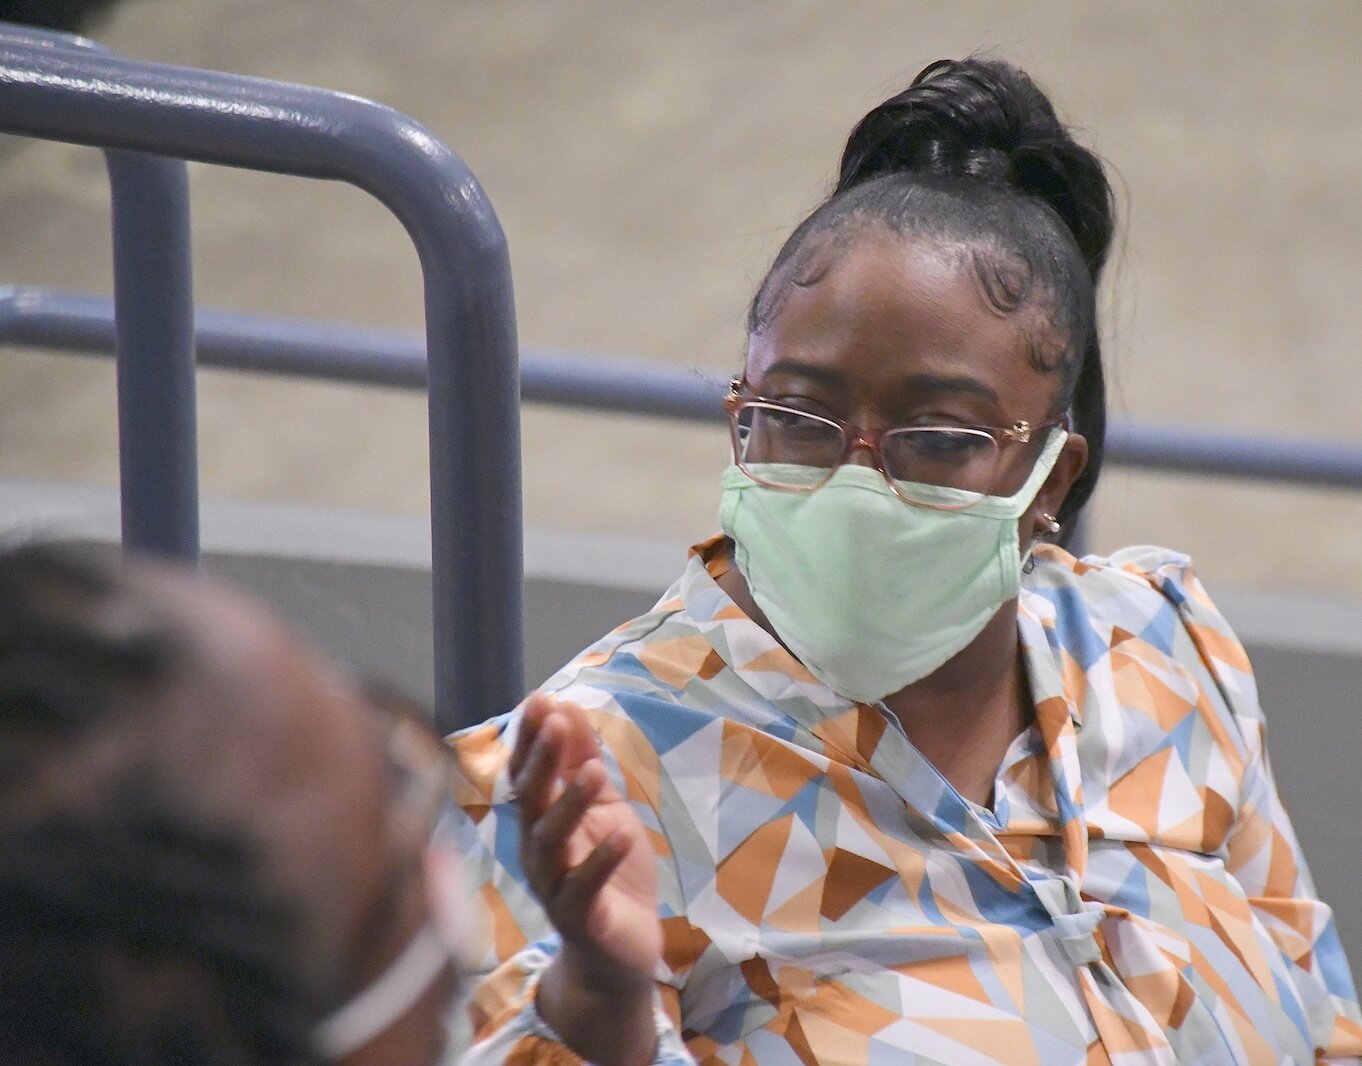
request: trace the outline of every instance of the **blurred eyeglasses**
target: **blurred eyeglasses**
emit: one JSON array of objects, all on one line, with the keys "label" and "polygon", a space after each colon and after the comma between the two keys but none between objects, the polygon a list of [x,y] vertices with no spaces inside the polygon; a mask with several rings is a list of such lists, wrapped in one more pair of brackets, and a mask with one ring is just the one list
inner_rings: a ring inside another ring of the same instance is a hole
[{"label": "blurred eyeglasses", "polygon": [[[865,447],[895,494],[907,504],[945,510],[966,510],[987,496],[1000,495],[1007,478],[1006,450],[1013,445],[1030,443],[1039,434],[1066,423],[1063,417],[1036,424],[1020,420],[1009,426],[925,425],[870,431],[830,416],[820,415],[760,397],[741,395],[742,379],[732,379],[725,404],[729,414],[735,464],[753,481],[780,490],[809,494],[828,482],[837,468],[848,461],[856,448]],[[971,495],[963,500],[943,490],[958,490]]]},{"label": "blurred eyeglasses", "polygon": [[459,988],[468,984],[464,976],[474,971],[483,946],[482,933],[472,913],[475,904],[466,884],[457,853],[444,819],[453,807],[454,756],[446,744],[424,722],[418,708],[380,692],[371,702],[388,716],[384,748],[390,771],[390,813],[398,838],[424,841],[422,871],[428,898],[428,918],[383,972],[324,1020],[313,1033],[314,1044],[327,1059],[338,1060],[365,1046],[405,1016],[440,977],[452,970]]}]

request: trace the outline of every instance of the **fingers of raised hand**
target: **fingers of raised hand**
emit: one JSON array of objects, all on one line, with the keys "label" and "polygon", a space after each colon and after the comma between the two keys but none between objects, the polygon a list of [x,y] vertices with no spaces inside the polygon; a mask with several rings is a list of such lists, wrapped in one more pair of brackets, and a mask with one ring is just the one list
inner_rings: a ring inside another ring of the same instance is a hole
[{"label": "fingers of raised hand", "polygon": [[[585,763],[551,803],[542,808],[539,816],[532,816],[523,796],[521,811],[521,861],[534,891],[552,916],[560,888],[572,871],[573,852],[579,854],[591,845],[588,840],[573,844],[572,839],[587,812],[598,799],[606,779],[605,771],[598,759]],[[533,766],[533,755],[527,768]]]},{"label": "fingers of raised hand", "polygon": [[515,746],[513,750],[509,769],[513,780],[531,756],[534,745],[546,728],[552,723],[562,766],[569,771],[600,754],[600,745],[584,710],[576,704],[564,701],[560,702],[542,694],[535,694],[528,698],[520,714]]},{"label": "fingers of raised hand", "polygon": [[527,825],[522,815],[522,845],[526,851],[530,867],[541,874],[549,891],[555,890],[558,882],[566,872],[571,858],[568,847],[570,839],[598,794],[603,773],[591,772],[600,765],[594,762],[578,774],[540,815]]},{"label": "fingers of raised hand", "polygon": [[555,711],[555,704],[551,699],[541,694],[535,693],[528,698],[520,714],[516,741],[510,762],[509,771],[513,782],[522,770],[545,721]]},{"label": "fingers of raised hand", "polygon": [[518,767],[513,760],[512,785],[518,806],[523,829],[542,815],[552,801],[558,789],[558,779],[561,756],[561,727],[555,717],[548,717],[522,753],[518,741],[516,754],[521,756]]},{"label": "fingers of raised hand", "polygon": [[565,933],[578,930],[589,934],[588,923],[591,910],[600,892],[628,855],[627,835],[617,828],[593,849],[583,861],[566,873],[559,883],[555,900],[555,921]]},{"label": "fingers of raised hand", "polygon": [[600,744],[583,708],[571,702],[561,701],[554,704],[553,715],[561,720],[565,764],[570,767],[575,767],[600,754]]}]

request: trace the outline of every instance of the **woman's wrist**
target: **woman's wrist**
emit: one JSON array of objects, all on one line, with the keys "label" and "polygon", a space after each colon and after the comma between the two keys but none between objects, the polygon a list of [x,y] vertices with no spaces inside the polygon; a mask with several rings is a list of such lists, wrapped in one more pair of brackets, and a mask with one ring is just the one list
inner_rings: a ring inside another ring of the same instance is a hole
[{"label": "woman's wrist", "polygon": [[624,967],[604,965],[565,942],[539,983],[536,1006],[541,1019],[574,1052],[598,1066],[645,1066],[653,1060],[658,1042],[653,1010],[653,982],[651,976],[638,974]]}]

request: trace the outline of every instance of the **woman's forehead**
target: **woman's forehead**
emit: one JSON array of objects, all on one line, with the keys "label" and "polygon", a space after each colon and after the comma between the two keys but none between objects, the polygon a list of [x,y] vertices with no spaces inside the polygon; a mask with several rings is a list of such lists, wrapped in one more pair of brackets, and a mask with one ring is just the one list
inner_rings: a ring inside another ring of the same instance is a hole
[{"label": "woman's forehead", "polygon": [[924,375],[978,380],[999,393],[1053,389],[1055,376],[1038,372],[1029,357],[1040,331],[1055,332],[1047,314],[1039,307],[1022,306],[1012,313],[1001,313],[985,294],[969,247],[871,232],[810,262],[810,267],[793,279],[780,309],[766,328],[749,339],[747,378],[754,383],[772,375],[820,377],[825,384],[888,383]]}]

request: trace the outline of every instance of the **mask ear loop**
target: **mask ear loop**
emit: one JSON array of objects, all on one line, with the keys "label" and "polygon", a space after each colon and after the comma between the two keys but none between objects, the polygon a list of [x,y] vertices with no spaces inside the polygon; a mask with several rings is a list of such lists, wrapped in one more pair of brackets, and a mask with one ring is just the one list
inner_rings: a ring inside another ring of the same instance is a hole
[{"label": "mask ear loop", "polygon": [[[1062,527],[1056,516],[1047,512],[1040,512],[1038,516],[1043,524],[1035,530],[1035,535],[1023,561],[1021,569],[1022,574],[1028,575],[1034,571],[1036,564],[1034,552],[1037,541],[1044,536],[1058,534]],[[1067,439],[1072,415],[1066,414],[1063,423],[1058,427]],[[1052,471],[1054,465],[1052,461],[1050,469]]]},{"label": "mask ear loop", "polygon": [[313,1033],[313,1045],[322,1055],[331,1060],[338,1060],[368,1044],[406,1014],[450,964],[450,950],[433,926],[428,924],[422,928],[388,969],[372,984],[322,1022]]},{"label": "mask ear loop", "polygon": [[371,984],[321,1022],[313,1032],[313,1046],[328,1060],[339,1060],[370,1043],[402,1018],[451,966],[458,977],[476,970],[484,944],[483,930],[467,904],[472,893],[464,875],[446,816],[442,816],[426,850],[424,876],[430,896],[430,917],[390,966]]}]

